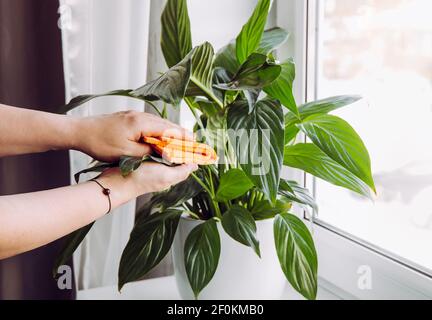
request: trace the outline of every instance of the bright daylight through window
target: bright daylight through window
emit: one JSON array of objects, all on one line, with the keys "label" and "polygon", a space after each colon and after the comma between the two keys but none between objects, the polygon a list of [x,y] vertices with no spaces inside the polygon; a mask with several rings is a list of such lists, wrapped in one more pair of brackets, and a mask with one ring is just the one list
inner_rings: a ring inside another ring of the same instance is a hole
[{"label": "bright daylight through window", "polygon": [[369,243],[429,273],[432,269],[432,255],[428,254],[432,240],[432,33],[432,1],[428,0],[324,0],[319,2],[317,53],[317,78],[316,85],[317,99],[349,92],[361,95],[366,99],[338,113],[359,132],[371,154],[374,175],[378,195],[373,203],[352,193],[332,186],[320,180],[316,181],[315,190],[320,209],[319,219],[323,222]]}]

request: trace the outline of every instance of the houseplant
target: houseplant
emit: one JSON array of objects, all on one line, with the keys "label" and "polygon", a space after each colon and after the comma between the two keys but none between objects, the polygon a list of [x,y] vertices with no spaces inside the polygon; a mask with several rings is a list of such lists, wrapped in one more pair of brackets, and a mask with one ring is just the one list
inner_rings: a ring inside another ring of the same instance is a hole
[{"label": "houseplant", "polygon": [[[186,0],[168,0],[162,16],[162,50],[169,69],[157,79],[135,90],[118,90],[106,94],[78,96],[61,110],[66,112],[100,96],[123,96],[147,101],[163,118],[169,106],[179,108],[183,100],[196,118],[196,129],[199,139],[213,146],[220,157],[220,162],[216,165],[202,167],[187,180],[166,191],[154,195],[140,211],[128,243],[123,253],[119,269],[119,290],[127,283],[141,278],[159,263],[169,251],[173,243],[179,223],[189,230],[182,239],[176,239],[176,269],[180,269],[178,259],[182,260],[184,274],[179,276],[181,281],[186,279],[195,298],[208,286],[217,270],[221,251],[221,235],[226,248],[227,237],[242,245],[251,247],[258,261],[261,251],[256,229],[269,224],[274,233],[275,261],[277,256],[281,268],[290,285],[307,299],[315,299],[317,291],[317,257],[312,237],[304,222],[290,212],[293,202],[316,211],[316,204],[307,191],[295,182],[281,179],[280,174],[283,165],[298,169],[367,197],[375,190],[368,151],[354,129],[345,121],[328,113],[359,100],[358,96],[338,96],[298,106],[293,95],[292,87],[295,76],[295,65],[291,59],[279,64],[274,51],[287,40],[288,34],[279,27],[264,31],[271,0],[259,0],[254,12],[235,40],[216,53],[209,42],[193,48]],[[171,165],[156,157],[134,158],[126,156],[116,163],[98,163],[84,172],[100,171],[113,166],[119,166],[125,176],[137,169],[143,161],[158,161]],[[56,262],[56,267],[66,262],[93,226],[89,225],[73,233]],[[301,132],[310,139],[311,143],[296,143]],[[164,102],[162,112],[154,105],[154,101]]]}]

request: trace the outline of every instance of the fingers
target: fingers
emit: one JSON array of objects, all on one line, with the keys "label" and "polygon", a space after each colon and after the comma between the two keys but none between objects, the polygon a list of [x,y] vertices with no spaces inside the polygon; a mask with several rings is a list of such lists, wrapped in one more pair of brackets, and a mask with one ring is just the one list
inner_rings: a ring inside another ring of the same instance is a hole
[{"label": "fingers", "polygon": [[147,162],[140,166],[138,177],[138,184],[147,187],[153,188],[147,192],[156,192],[165,190],[172,186],[177,184],[187,179],[190,175],[190,174],[198,169],[198,166],[195,164],[182,165],[174,167],[170,167],[157,163]]},{"label": "fingers", "polygon": [[180,126],[169,121],[146,113],[140,113],[141,122],[141,126],[142,136],[166,137],[184,140],[194,141],[194,137],[193,133],[185,129]]},{"label": "fingers", "polygon": [[137,157],[143,157],[152,153],[152,150],[150,146],[149,145],[137,142],[131,142],[128,149],[129,149],[128,156]]},{"label": "fingers", "polygon": [[161,179],[163,184],[164,184],[168,187],[172,185],[174,185],[188,178],[190,174],[197,170],[198,166],[195,164],[184,164],[186,165],[182,165],[174,167],[169,167],[165,166],[165,168],[161,170],[161,174],[160,179]]}]

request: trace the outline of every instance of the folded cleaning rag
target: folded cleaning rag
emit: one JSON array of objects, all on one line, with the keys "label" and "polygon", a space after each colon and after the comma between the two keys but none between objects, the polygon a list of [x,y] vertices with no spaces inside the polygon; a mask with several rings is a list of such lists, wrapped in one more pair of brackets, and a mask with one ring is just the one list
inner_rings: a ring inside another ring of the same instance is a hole
[{"label": "folded cleaning rag", "polygon": [[176,139],[165,137],[161,137],[157,138],[153,137],[144,137],[144,142],[150,145],[154,151],[168,161],[174,164],[188,164],[209,165],[217,163],[217,155],[213,148],[205,144],[196,142]]}]

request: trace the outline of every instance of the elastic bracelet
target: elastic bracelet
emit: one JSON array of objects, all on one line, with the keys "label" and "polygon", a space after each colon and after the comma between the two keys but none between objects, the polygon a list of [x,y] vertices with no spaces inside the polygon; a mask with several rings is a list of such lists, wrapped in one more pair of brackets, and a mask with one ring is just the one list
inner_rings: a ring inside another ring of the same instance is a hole
[{"label": "elastic bracelet", "polygon": [[94,179],[90,180],[90,181],[94,182],[99,185],[102,189],[102,193],[106,196],[107,196],[109,203],[109,209],[107,213],[105,214],[109,214],[111,212],[112,208],[111,197],[110,198],[111,190],[109,189],[104,187],[98,180]]}]

